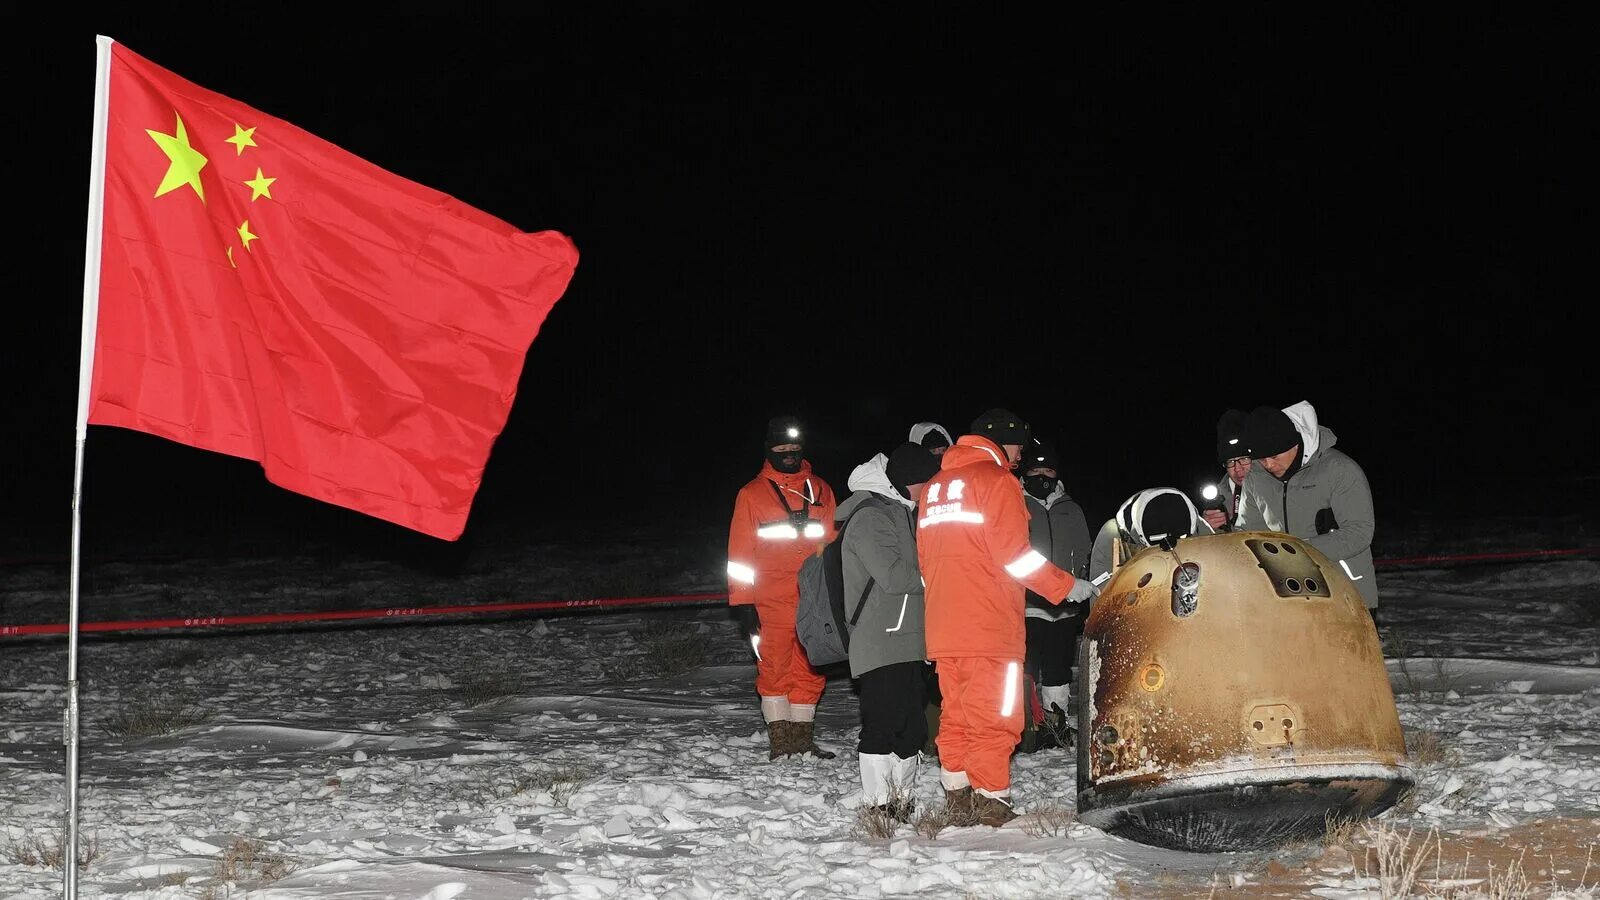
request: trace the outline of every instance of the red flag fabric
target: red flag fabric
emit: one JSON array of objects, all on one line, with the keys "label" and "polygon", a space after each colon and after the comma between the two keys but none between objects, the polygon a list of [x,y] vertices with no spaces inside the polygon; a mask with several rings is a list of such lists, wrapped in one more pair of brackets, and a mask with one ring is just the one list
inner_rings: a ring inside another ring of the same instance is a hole
[{"label": "red flag fabric", "polygon": [[[260,461],[270,482],[448,540],[460,537],[494,440],[504,428],[528,348],[575,271],[577,251],[557,232],[526,233],[450,197],[385,171],[301,129],[180,78],[116,44],[112,46],[99,307],[89,423],[132,428],[202,448]],[[463,139],[463,162],[476,153]]]}]

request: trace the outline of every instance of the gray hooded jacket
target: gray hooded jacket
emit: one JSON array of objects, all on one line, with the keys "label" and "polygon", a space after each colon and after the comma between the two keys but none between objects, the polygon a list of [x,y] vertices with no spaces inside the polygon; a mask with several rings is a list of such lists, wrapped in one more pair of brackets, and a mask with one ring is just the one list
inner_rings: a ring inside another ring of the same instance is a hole
[{"label": "gray hooded jacket", "polygon": [[[1091,545],[1085,516],[1081,508],[1066,492],[1063,484],[1058,479],[1055,489],[1044,501],[1024,492],[1030,517],[1029,521],[1030,545],[1057,567],[1077,577],[1084,577],[1088,570]],[[1039,595],[1028,590],[1026,597],[1025,617],[1055,621],[1083,614],[1081,604],[1050,604]]]},{"label": "gray hooded jacket", "polygon": [[[1284,483],[1265,470],[1257,459],[1246,478],[1242,530],[1267,530],[1290,534],[1305,540],[1342,568],[1360,590],[1367,608],[1379,606],[1371,544],[1376,527],[1371,491],[1364,472],[1354,460],[1334,448],[1337,439],[1332,431],[1318,424],[1316,413],[1310,403],[1302,402],[1283,409],[1301,435],[1303,460],[1299,469]],[[1318,517],[1323,510],[1326,530],[1319,534]]]},{"label": "gray hooded jacket", "polygon": [[[852,678],[889,664],[925,660],[923,583],[918,564],[913,504],[894,489],[886,473],[887,458],[881,454],[854,469],[847,484],[854,493],[837,508],[835,520],[844,530],[841,554],[846,620],[855,616],[859,605],[865,604],[857,623],[851,630],[849,655]],[[869,578],[874,582],[862,601],[863,591]]]}]

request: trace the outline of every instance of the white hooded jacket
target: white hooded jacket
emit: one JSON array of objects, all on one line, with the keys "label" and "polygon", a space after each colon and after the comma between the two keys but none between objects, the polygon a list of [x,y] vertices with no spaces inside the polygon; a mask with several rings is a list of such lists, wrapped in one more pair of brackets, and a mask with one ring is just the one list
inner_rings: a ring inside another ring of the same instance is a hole
[{"label": "white hooded jacket", "polygon": [[937,423],[929,422],[920,422],[911,427],[908,438],[910,442],[921,446],[924,438],[932,432],[936,432],[943,436],[947,445],[953,446],[955,442],[948,431]]}]

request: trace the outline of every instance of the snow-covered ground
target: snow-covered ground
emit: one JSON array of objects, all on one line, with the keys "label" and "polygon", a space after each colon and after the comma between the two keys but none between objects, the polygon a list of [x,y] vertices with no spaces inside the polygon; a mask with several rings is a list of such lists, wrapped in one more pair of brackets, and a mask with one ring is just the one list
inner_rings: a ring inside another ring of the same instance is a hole
[{"label": "snow-covered ground", "polygon": [[[953,828],[930,838],[904,826],[887,841],[860,835],[854,808],[856,703],[847,679],[831,679],[818,716],[820,742],[840,751],[838,760],[767,761],[746,648],[723,609],[685,610],[540,619],[464,620],[209,634],[175,633],[84,641],[83,829],[98,853],[82,872],[83,896],[392,899],[661,896],[683,898],[1208,896],[1379,896],[1367,864],[1301,847],[1283,853],[1199,855],[1151,849],[1046,814],[1001,829]],[[1386,633],[1403,723],[1429,746],[1417,801],[1386,819],[1476,841],[1559,826],[1564,850],[1523,860],[1529,881],[1573,891],[1584,881],[1582,849],[1600,838],[1600,562],[1579,560],[1487,568],[1385,572]],[[557,560],[551,548],[504,556],[455,579],[427,579],[396,565],[288,559],[254,563],[134,563],[96,565],[86,620],[121,616],[505,599],[619,584],[670,590],[714,588],[708,559],[651,548],[614,551],[611,572],[648,558],[616,584],[573,580],[592,560]],[[28,847],[50,846],[62,807],[61,715],[66,646],[62,640],[0,639],[0,897],[59,897],[60,871],[23,863]],[[3,623],[59,620],[60,567],[0,569]],[[1074,758],[1059,749],[1016,757],[1016,791],[1022,808],[1073,807]],[[936,777],[926,767],[915,796],[924,807],[941,803]],[[703,663],[666,678],[652,669],[702,652]],[[176,716],[176,731],[141,735],[143,720]],[[1586,881],[1600,884],[1600,858]]]}]

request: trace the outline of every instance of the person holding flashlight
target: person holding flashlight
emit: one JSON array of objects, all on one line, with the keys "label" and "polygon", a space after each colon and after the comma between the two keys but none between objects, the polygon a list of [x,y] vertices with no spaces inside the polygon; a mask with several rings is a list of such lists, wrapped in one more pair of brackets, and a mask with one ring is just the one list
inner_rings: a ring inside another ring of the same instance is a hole
[{"label": "person holding flashlight", "polygon": [[1217,460],[1225,469],[1225,476],[1215,484],[1207,484],[1202,489],[1201,514],[1208,525],[1217,532],[1237,530],[1244,508],[1244,485],[1252,463],[1251,451],[1244,437],[1249,415],[1242,410],[1228,409],[1217,422]]}]

